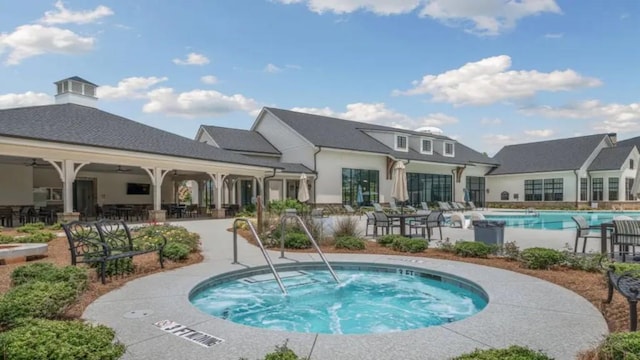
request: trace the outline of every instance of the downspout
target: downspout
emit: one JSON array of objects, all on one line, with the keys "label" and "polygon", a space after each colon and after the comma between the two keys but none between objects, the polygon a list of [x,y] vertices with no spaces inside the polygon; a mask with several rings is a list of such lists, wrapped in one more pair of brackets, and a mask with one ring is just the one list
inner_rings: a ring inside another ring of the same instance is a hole
[{"label": "downspout", "polygon": [[592,182],[591,176],[589,171],[587,169],[587,177],[588,181],[587,188],[587,198],[590,206],[591,201],[592,203],[593,201],[592,196],[593,194],[591,190]]},{"label": "downspout", "polygon": [[317,154],[321,152],[322,148],[321,146],[318,146],[318,150],[314,153],[314,169],[313,169],[315,174],[314,178],[313,185],[314,204],[317,204],[317,186],[316,186],[319,174],[317,170]]},{"label": "downspout", "polygon": [[579,179],[578,170],[575,169],[573,170],[576,178],[576,186],[575,203],[576,211],[579,207],[579,203],[580,197],[579,199],[580,189],[580,184]]}]

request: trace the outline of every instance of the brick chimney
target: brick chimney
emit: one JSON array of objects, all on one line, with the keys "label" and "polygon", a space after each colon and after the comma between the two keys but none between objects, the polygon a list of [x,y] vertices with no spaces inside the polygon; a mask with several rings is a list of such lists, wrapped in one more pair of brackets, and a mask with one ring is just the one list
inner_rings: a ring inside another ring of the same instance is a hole
[{"label": "brick chimney", "polygon": [[75,76],[55,82],[57,90],[55,97],[55,104],[64,104],[71,103],[91,107],[97,107],[97,103],[96,90],[98,85],[92,83],[79,77]]}]

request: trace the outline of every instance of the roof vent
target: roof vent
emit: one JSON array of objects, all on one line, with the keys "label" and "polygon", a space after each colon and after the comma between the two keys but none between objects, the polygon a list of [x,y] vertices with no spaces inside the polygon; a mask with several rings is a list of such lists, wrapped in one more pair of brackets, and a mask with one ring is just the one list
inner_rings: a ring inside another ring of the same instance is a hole
[{"label": "roof vent", "polygon": [[98,85],[92,83],[79,77],[75,76],[53,83],[57,86],[57,92],[55,96],[55,104],[64,104],[71,103],[85,106],[96,107],[97,102],[96,91]]},{"label": "roof vent", "polygon": [[441,135],[443,134],[443,130],[439,128],[435,127],[427,126],[426,127],[422,127],[415,129],[416,132],[420,132],[432,134]]}]

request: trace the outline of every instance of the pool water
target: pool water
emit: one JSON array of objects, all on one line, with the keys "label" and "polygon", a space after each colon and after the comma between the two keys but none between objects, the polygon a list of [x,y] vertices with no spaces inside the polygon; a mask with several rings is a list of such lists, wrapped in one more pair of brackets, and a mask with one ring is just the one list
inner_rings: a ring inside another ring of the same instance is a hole
[{"label": "pool water", "polygon": [[466,318],[482,310],[487,304],[486,297],[480,295],[480,291],[471,291],[441,280],[440,276],[409,270],[398,269],[391,272],[352,270],[339,270],[335,272],[342,284],[335,283],[328,271],[288,271],[280,273],[289,295],[282,294],[271,274],[259,275],[223,283],[202,289],[191,296],[191,302],[199,309],[211,315],[245,325],[270,329],[309,333],[350,334],[379,333],[394,332],[444,324]]},{"label": "pool water", "polygon": [[486,220],[496,220],[505,221],[505,226],[522,228],[535,229],[562,230],[568,229],[575,230],[576,225],[571,217],[575,215],[583,216],[589,222],[590,226],[597,226],[604,222],[611,222],[615,216],[625,215],[634,218],[640,217],[640,212],[619,212],[593,211],[578,211],[574,212],[568,211],[542,211],[535,214],[494,215],[485,215]]}]

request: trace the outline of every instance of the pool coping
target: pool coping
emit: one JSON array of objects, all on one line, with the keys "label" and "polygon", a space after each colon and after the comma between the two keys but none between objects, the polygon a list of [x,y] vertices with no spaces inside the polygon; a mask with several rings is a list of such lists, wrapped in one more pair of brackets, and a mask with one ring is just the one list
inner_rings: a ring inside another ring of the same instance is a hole
[{"label": "pool coping", "polygon": [[[422,257],[354,254],[325,254],[329,261],[360,262],[426,269],[462,277],[480,286],[488,294],[489,302],[482,311],[471,317],[445,325],[393,333],[357,335],[308,334],[254,328],[237,324],[202,313],[189,303],[188,295],[195,286],[214,275],[249,267],[265,265],[258,249],[241,240],[238,244],[241,264],[232,264],[231,235],[226,230],[232,222],[221,220],[202,222],[183,222],[179,224],[201,234],[205,259],[202,263],[137,279],[99,298],[87,308],[82,317],[89,321],[104,324],[115,329],[118,339],[128,347],[124,359],[142,359],[171,358],[192,359],[211,358],[219,359],[260,358],[285,342],[300,356],[311,355],[311,359],[373,358],[378,359],[445,359],[481,348],[504,347],[515,344],[545,351],[548,355],[558,359],[572,359],[580,352],[595,347],[608,333],[606,322],[598,310],[588,301],[567,289],[534,277],[481,265]],[[161,330],[152,324],[163,320],[171,320],[199,331],[225,340],[220,343],[207,348]],[[287,253],[284,259],[278,258],[279,253],[269,252],[274,263],[318,262],[319,256],[307,253]]]}]

